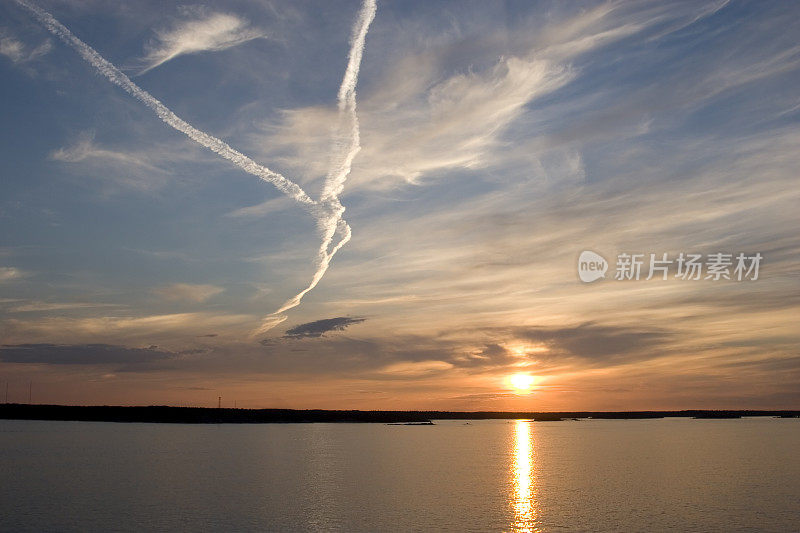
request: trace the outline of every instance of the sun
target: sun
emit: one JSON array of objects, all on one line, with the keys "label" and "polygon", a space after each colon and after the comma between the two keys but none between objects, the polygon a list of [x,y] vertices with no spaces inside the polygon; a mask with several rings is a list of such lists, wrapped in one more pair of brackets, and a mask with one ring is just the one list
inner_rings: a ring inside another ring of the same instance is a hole
[{"label": "sun", "polygon": [[530,391],[537,381],[535,377],[528,374],[519,373],[509,376],[508,380],[511,386],[518,392],[525,392]]}]

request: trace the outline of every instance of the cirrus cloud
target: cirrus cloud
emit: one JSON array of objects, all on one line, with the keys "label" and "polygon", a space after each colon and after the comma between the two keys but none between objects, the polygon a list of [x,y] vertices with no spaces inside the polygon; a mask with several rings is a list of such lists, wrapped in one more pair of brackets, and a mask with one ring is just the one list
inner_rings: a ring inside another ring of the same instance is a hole
[{"label": "cirrus cloud", "polygon": [[22,272],[18,269],[13,267],[0,267],[0,282],[10,281],[19,278],[23,276]]},{"label": "cirrus cloud", "polygon": [[51,50],[52,46],[49,40],[47,40],[35,47],[27,45],[13,36],[4,28],[0,28],[0,54],[6,57],[15,64],[23,64],[36,59],[46,54]]},{"label": "cirrus cloud", "polygon": [[192,54],[208,51],[218,51],[230,48],[257,38],[261,38],[265,36],[263,31],[250,26],[247,21],[235,15],[223,13],[201,13],[196,14],[191,18],[178,22],[168,29],[156,30],[156,38],[145,46],[146,54],[141,61],[146,65],[140,73],[145,73],[181,55]]},{"label": "cirrus cloud", "polygon": [[153,292],[162,297],[169,300],[182,300],[194,302],[203,302],[225,290],[220,287],[207,284],[198,284],[176,283],[168,286],[155,289]]}]

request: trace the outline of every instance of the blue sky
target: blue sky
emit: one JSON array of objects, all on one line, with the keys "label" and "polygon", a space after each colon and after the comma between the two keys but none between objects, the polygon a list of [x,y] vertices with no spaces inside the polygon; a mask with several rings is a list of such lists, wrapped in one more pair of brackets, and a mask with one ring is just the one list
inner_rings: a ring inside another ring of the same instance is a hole
[{"label": "blue sky", "polygon": [[[798,177],[800,51],[798,6],[789,2],[380,2],[366,37],[356,94],[360,144],[340,196],[352,234],[320,281],[296,308],[270,316],[311,281],[321,236],[316,216],[267,184],[177,132],[101,74],[14,1],[0,5],[0,176],[0,312],[2,316],[0,370],[13,389],[39,382],[42,402],[214,403],[218,394],[249,406],[499,409],[755,407],[799,407],[798,339]],[[190,125],[223,141],[319,198],[341,142],[337,98],[359,12],[359,2],[198,2],[35,2]],[[765,257],[758,281],[731,282],[660,280],[582,284],[576,276],[576,258],[588,248],[613,261],[618,253],[760,253]],[[524,394],[509,387],[508,376],[522,372],[536,377],[536,390]],[[275,327],[255,333],[266,318]]]}]

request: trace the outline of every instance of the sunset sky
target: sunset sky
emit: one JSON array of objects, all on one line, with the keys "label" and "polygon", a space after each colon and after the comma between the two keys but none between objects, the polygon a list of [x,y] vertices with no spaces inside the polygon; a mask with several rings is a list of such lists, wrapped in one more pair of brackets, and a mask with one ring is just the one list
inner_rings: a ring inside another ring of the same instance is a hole
[{"label": "sunset sky", "polygon": [[[357,72],[357,112],[360,146],[339,196],[352,234],[324,272],[317,261],[324,221],[311,209],[177,131],[116,85],[15,0],[0,4],[0,396],[8,381],[9,401],[27,402],[30,382],[34,403],[217,405],[245,407],[494,410],[626,410],[704,408],[800,408],[800,4],[792,2],[620,2],[378,1]],[[363,11],[360,2],[239,1],[199,3],[36,0],[32,1],[182,120],[295,183],[319,203],[351,124],[338,96]],[[758,279],[678,280],[674,263],[667,279],[614,280],[618,254],[657,254],[762,254]],[[585,284],[578,278],[578,256],[588,249],[609,260],[607,278]],[[316,271],[325,275],[295,308],[280,309],[311,282]]]}]

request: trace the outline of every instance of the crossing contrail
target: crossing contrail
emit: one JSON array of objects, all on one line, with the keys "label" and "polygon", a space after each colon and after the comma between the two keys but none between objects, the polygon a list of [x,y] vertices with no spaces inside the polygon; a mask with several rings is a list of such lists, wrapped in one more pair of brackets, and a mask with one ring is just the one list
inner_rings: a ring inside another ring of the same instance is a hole
[{"label": "crossing contrail", "polygon": [[[317,269],[307,287],[282,305],[279,309],[267,316],[255,334],[268,330],[286,319],[282,313],[299,305],[303,297],[320,282],[335,255],[351,238],[351,229],[343,218],[344,207],[338,199],[352,166],[352,161],[360,149],[359,125],[356,113],[356,87],[368,29],[375,16],[377,8],[375,0],[364,0],[353,28],[347,66],[337,97],[339,116],[331,166],[325,180],[320,200],[314,200],[297,184],[237,151],[221,140],[196,128],[176,115],[166,106],[138,85],[90,46],[81,40],[48,12],[24,0],[14,0],[28,11],[49,31],[63,42],[77,51],[79,55],[110,81],[150,108],[163,122],[247,172],[275,186],[278,190],[309,209],[317,219],[322,238],[316,260]],[[333,246],[334,236],[340,235],[339,241]]]},{"label": "crossing contrail", "polygon": [[39,22],[55,36],[77,51],[81,57],[89,63],[112,83],[120,87],[152,110],[165,123],[201,145],[227,159],[246,172],[274,185],[278,190],[301,204],[314,207],[317,203],[298,185],[280,174],[257,163],[250,158],[232,148],[223,141],[194,127],[176,115],[162,103],[132,81],[127,76],[90,46],[78,38],[67,28],[46,11],[23,0],[14,0],[20,5],[30,11]]},{"label": "crossing contrail", "polygon": [[[377,8],[375,0],[364,0],[353,28],[347,66],[338,94],[337,101],[339,113],[331,158],[331,165],[326,177],[320,199],[322,210],[318,218],[322,239],[316,258],[317,269],[308,286],[296,295],[288,300],[277,310],[266,317],[262,325],[254,334],[262,333],[286,319],[280,314],[299,305],[303,297],[317,285],[326,272],[334,255],[351,239],[351,229],[342,217],[345,210],[339,199],[339,195],[351,170],[353,160],[360,150],[360,139],[359,124],[356,112],[356,87],[368,29],[375,16]],[[333,242],[337,232],[341,237],[334,246]]]}]

